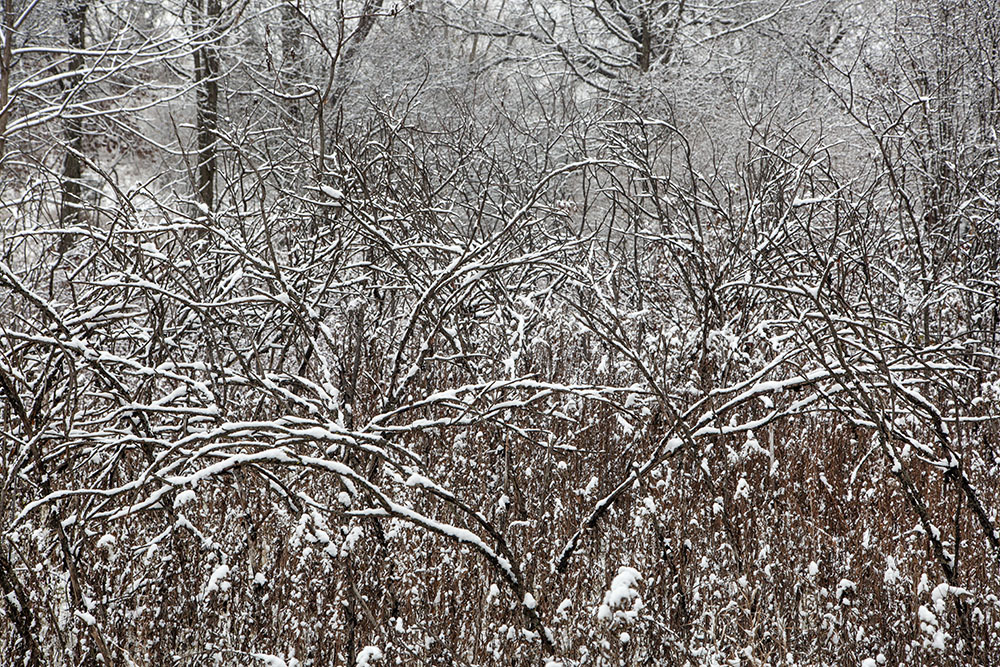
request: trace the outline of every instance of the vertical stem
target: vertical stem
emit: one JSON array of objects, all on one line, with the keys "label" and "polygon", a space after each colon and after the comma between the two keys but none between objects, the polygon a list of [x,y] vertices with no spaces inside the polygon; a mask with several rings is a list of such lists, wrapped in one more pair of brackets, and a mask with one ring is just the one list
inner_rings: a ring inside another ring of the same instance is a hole
[{"label": "vertical stem", "polygon": [[13,24],[15,20],[13,8],[13,0],[2,0],[2,16],[0,16],[0,54],[0,164],[1,166],[6,153],[6,130],[8,122],[10,100],[9,96],[10,74],[12,60]]},{"label": "vertical stem", "polygon": [[217,26],[221,11],[219,0],[202,0],[202,6],[198,8],[200,14],[196,24],[201,32],[202,45],[195,51],[195,78],[197,85],[197,110],[196,127],[198,156],[197,187],[198,197],[202,204],[211,211],[215,205],[215,195],[214,188],[217,166],[218,91],[219,59],[217,48]]},{"label": "vertical stem", "polygon": [[[70,226],[79,223],[82,206],[81,185],[82,166],[81,161],[83,134],[82,119],[71,113],[65,126],[66,145],[61,180],[61,199],[59,213],[60,225]],[[82,80],[82,71],[84,64],[83,50],[85,46],[85,36],[87,0],[68,0],[61,8],[61,15],[67,30],[67,40],[70,47],[74,52],[69,61],[69,67],[73,75],[68,79],[66,96],[74,95]],[[61,253],[66,251],[73,237],[64,234],[59,249]]]},{"label": "vertical stem", "polygon": [[[285,88],[294,91],[302,79],[302,66],[301,62],[302,46],[302,20],[301,9],[294,4],[292,0],[286,0],[281,9],[281,28],[282,72],[283,76],[288,77]],[[287,110],[293,122],[298,123],[303,119],[298,100],[287,100]]]}]

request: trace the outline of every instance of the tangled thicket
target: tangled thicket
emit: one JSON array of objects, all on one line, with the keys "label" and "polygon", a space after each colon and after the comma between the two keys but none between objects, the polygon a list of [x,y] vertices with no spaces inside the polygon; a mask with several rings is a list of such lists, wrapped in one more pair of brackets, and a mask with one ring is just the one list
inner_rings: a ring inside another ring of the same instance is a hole
[{"label": "tangled thicket", "polygon": [[267,665],[994,664],[1000,652],[1000,174],[1000,18],[993,2],[685,2],[391,3],[141,3],[136,0],[3,1],[0,134],[0,652],[12,665]]}]

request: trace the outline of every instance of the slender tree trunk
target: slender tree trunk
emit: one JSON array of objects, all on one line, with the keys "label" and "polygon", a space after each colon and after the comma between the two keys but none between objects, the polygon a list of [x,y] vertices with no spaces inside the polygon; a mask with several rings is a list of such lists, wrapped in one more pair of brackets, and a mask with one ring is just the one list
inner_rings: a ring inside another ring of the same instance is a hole
[{"label": "slender tree trunk", "polygon": [[[61,179],[61,199],[59,213],[60,223],[64,226],[71,226],[79,223],[82,209],[81,184],[82,166],[81,161],[83,137],[82,120],[72,113],[66,122],[65,131],[66,146]],[[84,64],[84,58],[81,52],[85,46],[85,39],[87,0],[68,0],[61,8],[62,18],[67,31],[67,41],[70,48],[77,52],[71,56],[69,63],[70,71],[76,73],[67,80],[66,97],[75,95],[82,80],[81,70]],[[65,251],[71,242],[71,236],[65,234],[60,245],[60,252]]]},{"label": "slender tree trunk", "polygon": [[641,36],[639,50],[637,57],[639,71],[642,73],[648,72],[650,65],[652,45],[652,32],[651,19],[648,8],[646,9],[640,19],[641,23]]},{"label": "slender tree trunk", "polygon": [[195,77],[197,84],[197,115],[196,124],[198,159],[197,180],[197,191],[200,202],[211,211],[215,206],[215,195],[214,188],[217,170],[218,85],[219,69],[219,58],[217,46],[218,30],[217,26],[221,11],[219,0],[202,0],[196,24],[200,30],[199,36],[203,43],[195,52]]},{"label": "slender tree trunk", "polygon": [[[281,17],[282,74],[285,79],[285,93],[293,95],[298,92],[298,85],[302,79],[303,70],[301,61],[302,51],[302,9],[292,0],[288,0],[282,5]],[[298,100],[288,99],[286,108],[293,122],[297,124],[302,121],[302,114]]]},{"label": "slender tree trunk", "polygon": [[16,19],[13,8],[13,0],[2,0],[2,16],[0,16],[0,54],[0,166],[6,154],[6,131],[8,122],[10,98],[9,96],[10,74],[12,63],[13,24]]}]

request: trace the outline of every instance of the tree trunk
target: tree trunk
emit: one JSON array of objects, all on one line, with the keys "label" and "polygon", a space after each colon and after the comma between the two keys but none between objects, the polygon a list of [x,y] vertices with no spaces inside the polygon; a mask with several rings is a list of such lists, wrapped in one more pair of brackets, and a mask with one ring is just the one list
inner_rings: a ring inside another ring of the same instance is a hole
[{"label": "tree trunk", "polygon": [[[282,75],[285,79],[284,92],[289,95],[295,95],[302,80],[303,69],[301,61],[302,51],[302,40],[301,36],[303,26],[301,8],[290,0],[282,5],[281,18]],[[303,119],[298,99],[287,99],[286,108],[293,123],[299,123]]]},{"label": "tree trunk", "polygon": [[197,191],[199,200],[210,212],[215,206],[215,195],[214,188],[217,170],[217,132],[219,59],[217,47],[218,31],[218,22],[221,12],[219,0],[202,0],[199,17],[196,23],[202,44],[195,52],[195,77],[197,85],[197,115],[196,124],[198,159],[197,178]]},{"label": "tree trunk", "polygon": [[6,131],[9,115],[8,106],[10,102],[9,96],[10,74],[12,63],[13,24],[16,19],[13,8],[13,0],[2,0],[2,16],[0,16],[0,54],[0,164],[1,166],[6,153]]},{"label": "tree trunk", "polygon": [[[71,226],[79,223],[82,209],[81,184],[82,166],[81,161],[83,137],[82,119],[71,112],[70,117],[66,120],[65,133],[66,145],[61,180],[61,199],[59,213],[60,224],[64,226]],[[84,63],[82,52],[85,46],[85,37],[87,0],[68,0],[61,8],[61,15],[67,31],[67,40],[69,47],[75,51],[69,62],[70,71],[75,73],[66,82],[66,98],[75,96],[82,79],[81,73]],[[60,244],[60,252],[67,250],[72,238],[70,235],[64,235]]]}]

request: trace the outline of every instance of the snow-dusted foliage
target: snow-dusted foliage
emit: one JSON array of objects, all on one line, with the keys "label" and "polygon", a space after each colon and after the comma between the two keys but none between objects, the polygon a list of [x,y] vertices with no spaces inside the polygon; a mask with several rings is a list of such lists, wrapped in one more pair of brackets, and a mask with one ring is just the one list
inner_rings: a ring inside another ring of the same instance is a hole
[{"label": "snow-dusted foliage", "polygon": [[129,0],[0,0],[0,663],[15,665],[560,665],[990,664],[1000,652],[1000,145],[1000,18],[991,2],[504,2],[170,2],[152,7]]}]

